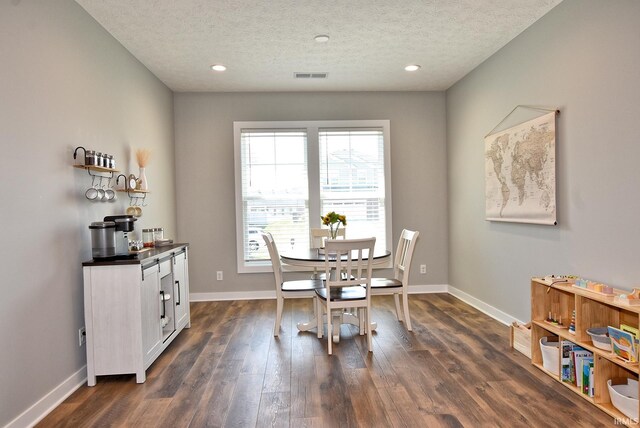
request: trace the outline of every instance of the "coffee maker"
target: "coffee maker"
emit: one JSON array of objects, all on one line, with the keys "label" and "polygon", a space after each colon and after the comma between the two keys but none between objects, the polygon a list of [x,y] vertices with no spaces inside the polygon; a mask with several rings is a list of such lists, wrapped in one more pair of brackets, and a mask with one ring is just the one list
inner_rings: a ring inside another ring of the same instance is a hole
[{"label": "coffee maker", "polygon": [[137,219],[133,216],[129,215],[117,215],[115,216],[106,216],[102,222],[94,222],[88,227],[91,231],[92,249],[92,255],[94,259],[111,259],[128,258],[133,256],[129,254],[129,233],[134,231],[134,223]]},{"label": "coffee maker", "polygon": [[92,255],[94,259],[111,259],[115,258],[116,251],[115,238],[115,222],[94,222],[90,224],[89,228],[91,232],[92,250]]},{"label": "coffee maker", "polygon": [[115,245],[115,258],[123,258],[130,257],[129,250],[129,233],[134,231],[134,223],[137,219],[131,215],[117,215],[113,216],[108,216],[104,217],[104,222],[111,222],[115,223],[114,237]]}]

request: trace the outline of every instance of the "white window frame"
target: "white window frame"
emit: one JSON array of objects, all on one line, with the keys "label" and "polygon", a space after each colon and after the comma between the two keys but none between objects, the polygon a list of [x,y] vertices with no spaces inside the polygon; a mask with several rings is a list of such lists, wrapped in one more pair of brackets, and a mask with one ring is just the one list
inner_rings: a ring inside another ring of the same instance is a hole
[{"label": "white window frame", "polygon": [[320,209],[319,130],[325,128],[347,128],[351,129],[364,128],[382,128],[384,143],[385,208],[385,238],[388,246],[387,250],[392,252],[390,260],[392,260],[394,247],[392,240],[392,213],[390,139],[390,120],[334,120],[330,121],[234,121],[234,161],[236,212],[236,245],[237,267],[238,273],[271,272],[271,261],[245,261],[243,244],[244,240],[244,228],[242,192],[241,135],[243,129],[277,129],[281,130],[292,129],[307,129],[307,168],[309,192],[309,227],[320,227]]}]

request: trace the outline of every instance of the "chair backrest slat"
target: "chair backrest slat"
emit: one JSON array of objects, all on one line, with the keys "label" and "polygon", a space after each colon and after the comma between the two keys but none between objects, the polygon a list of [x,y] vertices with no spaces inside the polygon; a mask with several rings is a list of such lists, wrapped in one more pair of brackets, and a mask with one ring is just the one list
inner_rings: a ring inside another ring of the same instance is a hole
[{"label": "chair backrest slat", "polygon": [[394,263],[394,277],[406,286],[407,286],[409,277],[412,258],[416,242],[419,235],[419,231],[412,231],[404,229],[401,234],[396,251]]},{"label": "chair backrest slat", "polygon": [[[330,296],[330,291],[331,287],[339,287],[361,285],[369,288],[371,283],[372,269],[372,263],[376,238],[345,240],[331,240],[327,241],[325,249],[325,266],[327,295]],[[333,263],[335,263],[334,278],[331,277]],[[343,278],[341,272],[345,274]],[[366,297],[369,298],[369,292]]]}]

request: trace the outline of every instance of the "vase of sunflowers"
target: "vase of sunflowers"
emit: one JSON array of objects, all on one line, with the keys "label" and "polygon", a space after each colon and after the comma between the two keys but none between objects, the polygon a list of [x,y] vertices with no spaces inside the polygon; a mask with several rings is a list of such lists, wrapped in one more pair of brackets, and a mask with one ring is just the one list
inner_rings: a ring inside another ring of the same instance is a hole
[{"label": "vase of sunflowers", "polygon": [[337,212],[332,211],[321,217],[322,222],[324,226],[329,226],[330,234],[331,239],[336,239],[340,225],[346,226],[347,222],[346,221],[346,216],[335,213]]}]

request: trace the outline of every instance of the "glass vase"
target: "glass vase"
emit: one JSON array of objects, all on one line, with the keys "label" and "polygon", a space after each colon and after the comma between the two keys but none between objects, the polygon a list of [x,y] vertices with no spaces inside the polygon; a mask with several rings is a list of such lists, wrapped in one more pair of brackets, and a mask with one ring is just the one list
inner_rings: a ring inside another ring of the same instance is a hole
[{"label": "glass vase", "polygon": [[337,223],[331,224],[330,225],[330,236],[333,240],[337,239],[337,236],[340,223],[338,221]]}]

